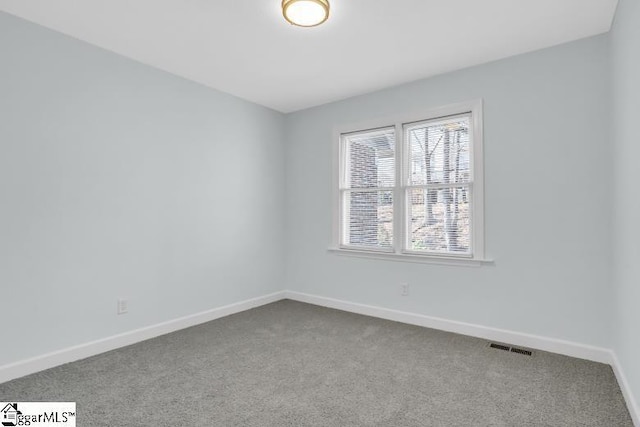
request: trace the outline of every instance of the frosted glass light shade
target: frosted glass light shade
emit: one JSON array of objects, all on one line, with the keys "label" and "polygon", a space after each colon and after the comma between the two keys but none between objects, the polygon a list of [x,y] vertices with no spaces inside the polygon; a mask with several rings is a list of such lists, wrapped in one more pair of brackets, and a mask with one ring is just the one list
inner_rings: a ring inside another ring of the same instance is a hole
[{"label": "frosted glass light shade", "polygon": [[319,25],[326,21],[328,19],[330,6],[328,0],[282,0],[283,17],[289,22],[294,25],[305,27],[311,27]]}]

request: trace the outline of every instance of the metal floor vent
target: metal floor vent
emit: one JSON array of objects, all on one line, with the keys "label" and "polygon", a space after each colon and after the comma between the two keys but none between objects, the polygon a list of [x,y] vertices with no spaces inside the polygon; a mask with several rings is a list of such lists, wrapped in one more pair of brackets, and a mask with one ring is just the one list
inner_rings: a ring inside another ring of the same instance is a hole
[{"label": "metal floor vent", "polygon": [[491,343],[490,346],[492,348],[506,351],[510,351],[510,347],[508,346],[503,345],[494,343]]},{"label": "metal floor vent", "polygon": [[491,348],[500,350],[514,353],[528,356],[532,356],[533,354],[531,350],[528,350],[516,347],[512,347],[507,345],[495,343],[490,343],[489,346]]},{"label": "metal floor vent", "polygon": [[532,351],[524,349],[513,347],[511,348],[511,352],[528,356],[532,356]]}]

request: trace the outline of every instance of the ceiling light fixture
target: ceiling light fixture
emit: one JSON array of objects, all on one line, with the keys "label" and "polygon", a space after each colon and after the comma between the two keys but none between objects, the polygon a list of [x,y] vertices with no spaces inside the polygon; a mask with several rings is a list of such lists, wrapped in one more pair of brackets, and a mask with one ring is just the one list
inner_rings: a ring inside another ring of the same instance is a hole
[{"label": "ceiling light fixture", "polygon": [[328,19],[330,7],[328,0],[282,0],[282,8],[284,18],[293,25],[304,27],[313,27],[322,24]]}]

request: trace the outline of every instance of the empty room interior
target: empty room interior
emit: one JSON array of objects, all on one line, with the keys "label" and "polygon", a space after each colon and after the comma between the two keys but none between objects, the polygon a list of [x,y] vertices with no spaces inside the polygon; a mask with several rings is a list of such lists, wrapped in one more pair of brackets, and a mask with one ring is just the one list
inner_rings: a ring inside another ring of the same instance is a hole
[{"label": "empty room interior", "polygon": [[136,426],[547,426],[640,427],[640,189],[640,42],[640,0],[135,0],[0,0],[0,415],[3,425]]}]

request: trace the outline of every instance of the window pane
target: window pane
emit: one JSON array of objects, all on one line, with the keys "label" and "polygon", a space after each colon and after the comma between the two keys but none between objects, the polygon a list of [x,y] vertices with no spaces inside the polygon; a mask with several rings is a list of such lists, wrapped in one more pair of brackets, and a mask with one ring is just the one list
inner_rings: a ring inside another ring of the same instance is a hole
[{"label": "window pane", "polygon": [[356,191],[346,191],[344,195],[344,236],[343,243],[349,246],[355,246],[386,249],[391,248],[393,244],[393,197],[391,191],[372,191],[368,192]]},{"label": "window pane", "polygon": [[470,119],[467,115],[453,118],[426,122],[405,126],[405,134],[409,144],[410,179],[411,185],[419,185],[445,183],[461,183],[470,182]]},{"label": "window pane", "polygon": [[416,251],[468,254],[470,252],[470,192],[467,186],[438,189],[408,189],[408,209],[410,213],[410,223],[409,250]]},{"label": "window pane", "polygon": [[393,187],[395,182],[395,128],[379,130],[347,135],[343,136],[345,153],[345,165],[344,188],[350,188]]}]

